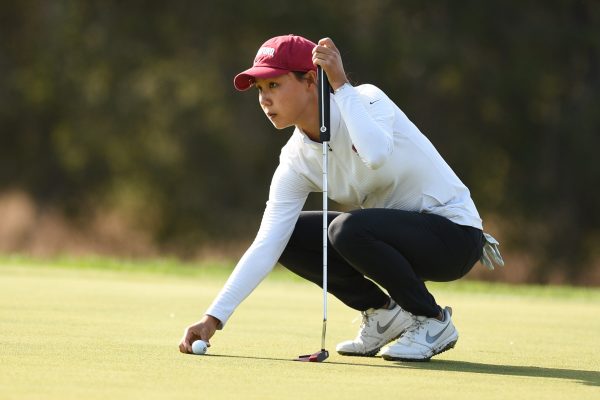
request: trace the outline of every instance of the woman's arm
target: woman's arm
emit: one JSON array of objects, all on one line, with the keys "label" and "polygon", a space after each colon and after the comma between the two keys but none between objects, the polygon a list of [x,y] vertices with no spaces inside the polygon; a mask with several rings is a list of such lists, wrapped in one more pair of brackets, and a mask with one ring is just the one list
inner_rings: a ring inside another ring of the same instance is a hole
[{"label": "woman's arm", "polygon": [[394,147],[392,126],[395,113],[395,105],[382,91],[371,85],[364,85],[360,93],[348,83],[339,51],[330,38],[325,38],[320,40],[313,52],[313,62],[323,67],[335,92],[333,97],[340,110],[341,116],[349,131],[353,145],[364,163],[368,168],[377,169],[385,163],[391,154]]},{"label": "woman's arm", "polygon": [[389,158],[394,150],[393,125],[395,113],[395,105],[382,91],[372,85],[363,85],[358,88],[346,85],[333,96],[340,111],[341,117],[347,128],[353,145],[364,164],[371,169],[379,169]]},{"label": "woman's arm", "polygon": [[309,192],[308,183],[288,167],[279,166],[274,175],[267,204],[257,236],[250,247],[242,257],[220,293],[209,308],[207,313],[219,319],[223,326],[234,310],[256,287],[274,267],[286,246],[293,231],[296,222]]},{"label": "woman's arm", "polygon": [[268,274],[277,262],[290,238],[301,210],[310,191],[309,183],[289,167],[280,165],[275,172],[271,185],[269,197],[259,230],[255,239],[252,244],[239,261],[226,283],[201,320],[187,328],[181,341],[179,349],[183,352],[191,352],[191,342],[199,337],[207,342],[216,330],[222,328],[237,307],[258,285]]}]

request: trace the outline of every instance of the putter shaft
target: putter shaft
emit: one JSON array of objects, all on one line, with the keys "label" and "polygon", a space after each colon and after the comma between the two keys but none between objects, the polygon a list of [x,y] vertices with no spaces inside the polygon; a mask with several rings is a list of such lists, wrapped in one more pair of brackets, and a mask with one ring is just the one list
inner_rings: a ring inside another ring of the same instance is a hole
[{"label": "putter shaft", "polygon": [[321,343],[321,351],[308,355],[302,355],[295,359],[297,361],[321,362],[328,358],[329,354],[325,347],[327,312],[327,269],[328,219],[328,182],[327,178],[328,166],[328,157],[330,134],[330,117],[329,84],[325,73],[319,65],[317,71],[319,86],[318,100],[319,106],[320,136],[322,144],[323,170],[323,237],[323,320]]}]

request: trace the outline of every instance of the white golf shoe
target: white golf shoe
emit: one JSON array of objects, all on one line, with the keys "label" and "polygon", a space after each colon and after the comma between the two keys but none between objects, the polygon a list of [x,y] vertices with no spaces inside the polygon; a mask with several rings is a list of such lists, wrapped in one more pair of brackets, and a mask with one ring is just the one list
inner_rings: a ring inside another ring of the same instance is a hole
[{"label": "white golf shoe", "polygon": [[414,316],[397,305],[391,309],[372,309],[362,312],[362,322],[357,337],[353,340],[346,341],[338,344],[335,349],[340,355],[361,356],[373,356],[378,353],[381,347],[387,344],[400,336],[409,326],[413,325]]},{"label": "white golf shoe", "polygon": [[434,355],[441,353],[454,347],[458,339],[458,333],[453,324],[451,318],[452,311],[450,307],[446,307],[443,311],[444,320],[440,321],[435,318],[430,318],[419,316],[415,317],[415,321],[396,342],[383,350],[381,356],[386,360],[417,361],[427,361]]}]

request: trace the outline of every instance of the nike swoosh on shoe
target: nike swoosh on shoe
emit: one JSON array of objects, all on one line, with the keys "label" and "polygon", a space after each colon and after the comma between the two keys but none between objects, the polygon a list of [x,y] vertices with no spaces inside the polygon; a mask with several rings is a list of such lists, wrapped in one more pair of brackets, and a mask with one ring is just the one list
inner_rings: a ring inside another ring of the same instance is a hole
[{"label": "nike swoosh on shoe", "polygon": [[386,332],[394,321],[402,311],[402,309],[399,309],[397,312],[385,325],[381,326],[378,320],[376,328],[379,334],[382,334]]},{"label": "nike swoosh on shoe", "polygon": [[427,342],[427,343],[431,344],[435,342],[443,333],[450,325],[449,322],[441,331],[436,334],[437,335],[431,336],[429,335],[429,331],[426,332],[426,336],[425,338]]}]

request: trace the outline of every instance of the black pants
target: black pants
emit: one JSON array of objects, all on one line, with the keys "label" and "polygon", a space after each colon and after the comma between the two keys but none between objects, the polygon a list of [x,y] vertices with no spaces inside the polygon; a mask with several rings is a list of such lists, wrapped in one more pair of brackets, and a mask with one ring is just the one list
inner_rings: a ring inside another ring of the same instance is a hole
[{"label": "black pants", "polygon": [[[425,281],[451,281],[464,277],[481,257],[483,244],[482,230],[471,227],[459,225],[441,216],[390,209],[364,209],[344,213],[328,212],[328,291],[350,307],[362,311],[372,308],[381,308],[391,297],[404,309],[416,315],[431,317],[437,316],[440,310],[434,298],[425,285]],[[322,211],[302,212],[288,244],[279,261],[284,266],[295,273],[321,286],[322,278]],[[387,290],[387,295],[379,286]]]}]

